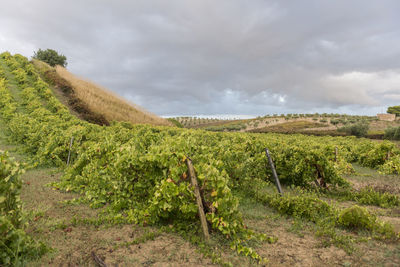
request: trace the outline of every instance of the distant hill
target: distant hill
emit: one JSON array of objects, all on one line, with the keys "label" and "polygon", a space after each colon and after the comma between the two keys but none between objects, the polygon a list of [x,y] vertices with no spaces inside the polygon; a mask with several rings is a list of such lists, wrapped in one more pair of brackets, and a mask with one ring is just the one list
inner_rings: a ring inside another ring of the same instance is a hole
[{"label": "distant hill", "polygon": [[400,120],[392,121],[384,121],[380,120],[375,116],[363,116],[340,114],[294,114],[268,115],[251,119],[222,120],[210,118],[180,117],[174,118],[178,121],[186,128],[192,128],[203,129],[211,131],[221,131],[219,132],[229,131],[233,132],[238,131],[242,132],[263,133],[271,132],[278,133],[298,133],[316,135],[321,135],[342,136],[347,134],[339,129],[347,125],[352,125],[361,122],[366,122],[370,125],[367,137],[375,139],[382,139],[385,131],[388,127],[396,127],[400,126]]},{"label": "distant hill", "polygon": [[42,61],[36,60],[32,61],[37,70],[43,75],[47,82],[53,85],[57,96],[63,104],[67,105],[74,114],[81,118],[91,122],[103,125],[107,125],[112,121],[123,121],[130,122],[134,124],[144,124],[157,125],[172,126],[171,122],[167,120],[149,112],[138,106],[125,100],[104,88],[89,81],[78,77],[71,73],[61,66],[52,67]]}]

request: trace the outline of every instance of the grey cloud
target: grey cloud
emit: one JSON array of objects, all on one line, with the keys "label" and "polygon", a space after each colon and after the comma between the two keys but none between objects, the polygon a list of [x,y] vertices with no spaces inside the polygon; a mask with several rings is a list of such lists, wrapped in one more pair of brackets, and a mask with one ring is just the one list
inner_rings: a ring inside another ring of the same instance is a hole
[{"label": "grey cloud", "polygon": [[[160,115],[175,114],[258,114],[291,112],[338,111],[353,113],[371,113],[398,100],[400,76],[400,16],[400,3],[396,1],[263,1],[259,0],[245,1],[234,0],[216,1],[209,0],[195,1],[174,0],[166,1],[56,1],[46,0],[26,1],[8,1],[1,6],[7,11],[0,18],[0,42],[0,47],[29,56],[36,49],[49,47],[63,52],[69,60],[69,68],[72,72],[92,80]],[[365,81],[353,81],[351,73],[365,74]],[[383,73],[390,74],[388,79]]]}]

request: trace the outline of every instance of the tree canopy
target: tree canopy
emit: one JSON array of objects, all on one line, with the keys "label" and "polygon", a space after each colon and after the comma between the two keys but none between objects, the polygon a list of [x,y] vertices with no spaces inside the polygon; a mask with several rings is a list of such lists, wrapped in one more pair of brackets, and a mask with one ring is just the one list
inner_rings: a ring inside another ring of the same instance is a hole
[{"label": "tree canopy", "polygon": [[400,104],[399,106],[395,106],[389,107],[388,106],[387,113],[394,114],[397,116],[400,116]]},{"label": "tree canopy", "polygon": [[60,66],[66,67],[67,65],[67,60],[65,56],[52,49],[48,49],[44,50],[40,49],[38,51],[34,52],[34,54],[33,58],[40,60],[45,62],[51,66],[62,65]]}]

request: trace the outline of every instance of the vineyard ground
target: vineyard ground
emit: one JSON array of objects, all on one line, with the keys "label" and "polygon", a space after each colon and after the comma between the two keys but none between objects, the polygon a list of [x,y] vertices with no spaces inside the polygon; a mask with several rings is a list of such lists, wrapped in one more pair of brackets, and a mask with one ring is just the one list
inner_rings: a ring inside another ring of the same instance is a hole
[{"label": "vineyard ground", "polygon": [[[29,225],[27,232],[36,239],[44,242],[54,249],[36,262],[31,262],[29,266],[95,266],[91,254],[92,250],[110,266],[117,264],[121,266],[149,266],[155,264],[161,266],[212,266],[210,259],[205,258],[197,252],[195,247],[177,235],[162,233],[156,228],[133,225],[109,225],[105,223],[99,223],[97,219],[102,209],[91,209],[87,204],[68,204],[63,201],[74,199],[77,195],[54,190],[47,184],[57,181],[61,175],[56,168],[36,168],[27,171],[22,177],[23,185],[21,196],[25,209],[29,217]],[[0,150],[7,150],[14,157],[21,161],[25,160],[24,155],[18,152],[16,147],[7,143],[3,131],[0,131]],[[138,244],[128,245],[130,241]]]},{"label": "vineyard ground", "polygon": [[[40,167],[26,171],[22,178],[24,182],[21,197],[29,219],[28,233],[49,245],[53,250],[36,262],[32,262],[29,266],[95,266],[91,254],[92,250],[110,266],[178,266],[213,266],[211,260],[202,255],[195,246],[177,234],[165,232],[156,227],[145,227],[134,225],[111,225],[99,219],[102,209],[91,209],[87,204],[73,204],[64,202],[77,197],[77,195],[53,190],[48,184],[58,180],[62,174],[57,169]],[[398,266],[400,262],[400,244],[369,240],[353,244],[355,251],[350,255],[342,249],[331,245],[326,246],[324,238],[315,236],[316,225],[305,220],[288,217],[247,197],[241,197],[240,209],[248,226],[259,231],[278,238],[277,243],[256,245],[258,253],[270,260],[270,266]],[[400,182],[399,176],[383,176],[371,169],[355,166],[356,174],[346,177],[357,187],[372,186],[377,189],[399,194]],[[244,257],[240,257],[230,250],[227,243],[222,240],[213,239],[211,242],[222,254],[223,259],[232,263],[236,266],[250,266],[254,264]],[[385,209],[372,206],[366,206],[377,213],[381,219],[391,222],[398,232],[400,229],[400,208]],[[27,156],[18,151],[18,147],[7,143],[0,120],[0,150],[7,150],[20,161],[26,160]],[[330,200],[341,206],[348,206],[354,202]],[[283,190],[290,191],[289,187]],[[358,233],[361,237],[364,233]]]}]

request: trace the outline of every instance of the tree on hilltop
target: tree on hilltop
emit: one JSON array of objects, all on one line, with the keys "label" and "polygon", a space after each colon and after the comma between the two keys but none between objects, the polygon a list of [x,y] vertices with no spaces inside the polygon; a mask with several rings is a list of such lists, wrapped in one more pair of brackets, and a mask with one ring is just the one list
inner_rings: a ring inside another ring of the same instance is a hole
[{"label": "tree on hilltop", "polygon": [[395,114],[396,116],[400,116],[400,104],[399,106],[395,106],[389,107],[388,106],[387,113],[391,114]]},{"label": "tree on hilltop", "polygon": [[67,60],[65,56],[61,54],[58,54],[57,51],[56,51],[52,49],[48,49],[44,50],[40,49],[38,51],[34,52],[34,54],[33,58],[40,60],[45,62],[51,66],[62,65],[60,66],[66,67],[67,65]]}]

